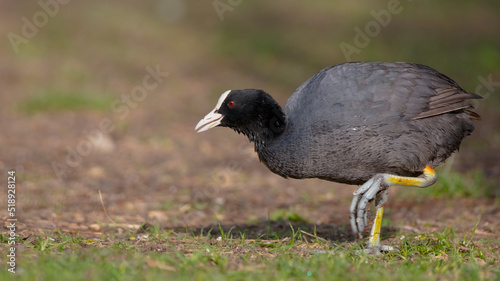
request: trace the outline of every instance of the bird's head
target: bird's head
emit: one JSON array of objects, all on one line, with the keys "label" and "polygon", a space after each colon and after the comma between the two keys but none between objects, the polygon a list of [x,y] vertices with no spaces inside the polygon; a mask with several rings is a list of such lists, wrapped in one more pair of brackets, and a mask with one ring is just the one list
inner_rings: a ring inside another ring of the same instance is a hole
[{"label": "bird's head", "polygon": [[223,93],[217,102],[216,107],[197,124],[195,130],[198,132],[206,131],[217,126],[228,127],[247,136],[252,141],[264,141],[275,137],[281,134],[284,130],[286,121],[284,113],[278,103],[268,94],[262,90],[252,89],[246,89],[244,90],[229,90]]}]

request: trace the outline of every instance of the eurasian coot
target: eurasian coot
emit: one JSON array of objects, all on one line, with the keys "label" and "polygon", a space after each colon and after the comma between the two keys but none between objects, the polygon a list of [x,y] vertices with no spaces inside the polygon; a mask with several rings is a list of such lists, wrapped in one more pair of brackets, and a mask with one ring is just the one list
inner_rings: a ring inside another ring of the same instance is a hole
[{"label": "eurasian coot", "polygon": [[367,225],[367,204],[376,198],[376,214],[369,240],[369,248],[376,250],[384,250],[380,244],[380,226],[389,185],[426,187],[434,184],[437,178],[433,168],[444,162],[459,146],[463,138],[474,130],[471,120],[479,119],[468,100],[482,98],[476,94],[466,92],[450,78],[427,66],[417,64],[397,62],[393,63],[356,62],[336,65],[322,70],[300,86],[288,100],[283,110],[271,96],[262,90],[252,89],[226,91],[219,99],[214,110],[198,123],[195,130],[202,132],[217,126],[228,127],[247,136],[254,144],[260,160],[273,172],[286,178],[318,178],[341,183],[361,185],[355,192],[350,211],[353,232],[361,235]]}]

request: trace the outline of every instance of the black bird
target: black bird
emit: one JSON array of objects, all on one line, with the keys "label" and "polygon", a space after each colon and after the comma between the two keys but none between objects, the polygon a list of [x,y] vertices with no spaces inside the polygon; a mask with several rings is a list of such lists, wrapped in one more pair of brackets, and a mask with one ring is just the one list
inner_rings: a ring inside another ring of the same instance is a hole
[{"label": "black bird", "polygon": [[380,245],[380,226],[389,186],[408,186],[427,187],[435,183],[437,178],[434,168],[445,161],[459,146],[464,137],[470,134],[474,128],[471,120],[479,119],[468,100],[482,98],[476,94],[467,92],[450,78],[427,66],[409,63],[354,62],[341,64],[325,68],[300,86],[287,101],[284,109],[268,94],[262,90],[252,89],[226,91],[219,99],[215,109],[197,124],[195,130],[202,132],[217,126],[228,127],[247,136],[254,144],[260,160],[273,172],[286,178],[317,178],[347,184],[362,185],[355,191],[350,210],[352,231],[360,236],[367,225],[367,205],[375,198],[377,211],[369,239],[369,249],[377,251],[388,249]]}]

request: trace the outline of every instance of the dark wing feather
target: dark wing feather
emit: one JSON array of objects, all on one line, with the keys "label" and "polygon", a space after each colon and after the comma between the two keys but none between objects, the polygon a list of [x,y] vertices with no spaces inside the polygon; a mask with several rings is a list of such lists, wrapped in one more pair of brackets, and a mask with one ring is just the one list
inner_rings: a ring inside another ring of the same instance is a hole
[{"label": "dark wing feather", "polygon": [[479,115],[472,111],[474,106],[467,100],[474,99],[482,99],[482,97],[476,94],[472,93],[464,92],[463,90],[455,88],[450,88],[446,89],[436,89],[436,95],[431,97],[429,100],[428,108],[424,111],[411,119],[420,119],[438,115],[458,110],[464,110],[468,114],[471,119],[480,119]]}]

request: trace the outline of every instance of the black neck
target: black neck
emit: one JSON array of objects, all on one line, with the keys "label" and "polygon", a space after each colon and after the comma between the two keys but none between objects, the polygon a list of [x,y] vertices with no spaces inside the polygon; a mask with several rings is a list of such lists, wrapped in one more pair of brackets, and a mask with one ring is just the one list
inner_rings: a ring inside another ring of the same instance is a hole
[{"label": "black neck", "polygon": [[284,132],[286,125],[286,119],[282,109],[277,102],[273,101],[272,103],[269,102],[264,105],[257,107],[258,113],[253,121],[239,128],[233,128],[234,130],[247,136],[251,142],[254,142],[256,151],[259,152],[265,147],[267,143],[273,140],[279,136]]}]

